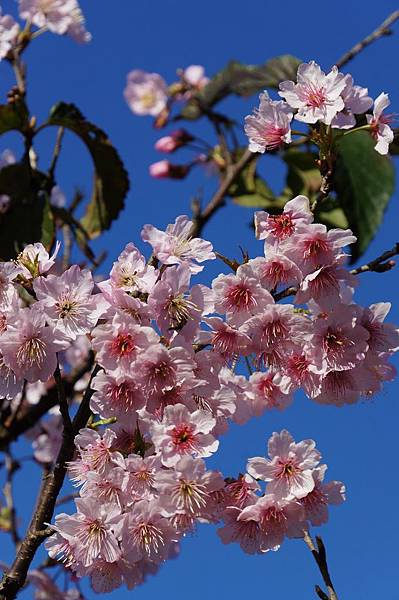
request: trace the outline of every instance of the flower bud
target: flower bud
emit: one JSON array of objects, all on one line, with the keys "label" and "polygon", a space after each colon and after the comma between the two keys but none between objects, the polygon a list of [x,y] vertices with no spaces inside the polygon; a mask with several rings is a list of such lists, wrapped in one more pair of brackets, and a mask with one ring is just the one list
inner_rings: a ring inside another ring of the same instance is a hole
[{"label": "flower bud", "polygon": [[181,179],[185,178],[188,173],[190,169],[190,165],[176,165],[171,163],[167,160],[163,160],[157,162],[150,165],[149,170],[151,176],[155,178],[164,178]]},{"label": "flower bud", "polygon": [[154,148],[160,152],[171,153],[188,143],[194,139],[185,129],[179,129],[172,132],[168,135],[161,138],[157,141]]}]

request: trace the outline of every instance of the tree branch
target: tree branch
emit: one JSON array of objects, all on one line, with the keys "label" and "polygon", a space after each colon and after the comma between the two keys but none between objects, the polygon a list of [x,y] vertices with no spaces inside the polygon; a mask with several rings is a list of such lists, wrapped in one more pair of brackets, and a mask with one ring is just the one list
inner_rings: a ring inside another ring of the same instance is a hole
[{"label": "tree branch", "polygon": [[366,47],[384,36],[391,35],[392,31],[389,27],[399,19],[399,10],[396,10],[384,20],[382,24],[370,34],[352,47],[349,51],[342,55],[340,59],[335,63],[338,68],[340,68],[349,62]]},{"label": "tree branch", "polygon": [[17,526],[17,518],[13,493],[13,478],[14,474],[20,467],[19,463],[14,460],[10,452],[7,452],[5,457],[6,479],[3,489],[3,493],[6,501],[6,505],[9,512],[9,517],[10,527],[9,532],[16,547],[19,543],[20,539]]},{"label": "tree branch", "polygon": [[37,506],[33,514],[30,525],[20,546],[13,564],[9,570],[4,576],[0,586],[0,600],[13,600],[25,583],[29,567],[38,548],[46,537],[51,534],[52,529],[44,526],[52,519],[58,495],[63,485],[68,462],[72,460],[75,451],[74,438],[80,429],[85,426],[91,413],[89,404],[92,394],[91,381],[101,368],[96,364],[81,403],[72,423],[72,427],[69,431],[64,428],[62,444],[53,469],[44,476],[38,497]]},{"label": "tree branch", "polygon": [[305,532],[304,536],[304,540],[311,552],[319,569],[327,589],[327,595],[317,584],[315,587],[316,594],[323,600],[338,600],[338,597],[334,588],[329,572],[325,547],[321,537],[316,536],[317,550],[312,539],[308,532]]},{"label": "tree branch", "polygon": [[354,275],[360,274],[368,271],[371,272],[385,272],[390,270],[396,265],[395,261],[389,260],[393,257],[399,254],[399,242],[397,242],[394,247],[390,250],[386,251],[378,257],[367,263],[350,271],[351,274]]},{"label": "tree branch", "polygon": [[191,232],[191,237],[197,237],[201,234],[202,230],[213,214],[223,206],[225,198],[231,185],[236,179],[247,164],[257,156],[248,150],[246,150],[237,163],[227,168],[226,174],[214,196],[207,205],[202,212],[194,215],[193,220],[193,226]]}]

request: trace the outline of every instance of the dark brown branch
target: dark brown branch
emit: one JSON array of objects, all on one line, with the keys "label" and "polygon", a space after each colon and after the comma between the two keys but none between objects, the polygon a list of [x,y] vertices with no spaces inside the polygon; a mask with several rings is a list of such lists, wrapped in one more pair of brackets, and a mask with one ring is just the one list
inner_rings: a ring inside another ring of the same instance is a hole
[{"label": "dark brown branch", "polygon": [[69,414],[69,410],[68,403],[65,391],[64,383],[62,377],[59,366],[58,357],[57,359],[57,365],[56,369],[54,373],[54,379],[56,384],[57,392],[59,407],[63,422],[63,426],[64,430],[70,433],[72,426],[72,422]]},{"label": "dark brown branch", "polygon": [[351,270],[350,273],[354,275],[360,274],[366,272],[385,272],[390,270],[396,265],[395,261],[389,260],[393,257],[399,254],[399,242],[397,242],[393,248],[385,252],[381,255],[375,259],[361,266]]},{"label": "dark brown branch", "polygon": [[322,576],[325,585],[327,589],[327,595],[317,584],[315,587],[316,594],[323,600],[338,600],[338,597],[333,585],[329,572],[325,547],[322,539],[318,536],[316,536],[317,548],[316,548],[312,539],[308,532],[305,531],[304,540],[311,552]]},{"label": "dark brown branch", "polygon": [[53,469],[43,477],[41,488],[38,496],[37,505],[27,532],[20,546],[13,564],[9,570],[4,576],[0,586],[0,600],[13,600],[25,583],[29,567],[38,548],[46,537],[51,534],[52,529],[44,526],[52,519],[58,495],[63,485],[67,467],[67,463],[73,459],[75,449],[74,444],[74,438],[80,429],[85,426],[90,416],[90,401],[93,391],[90,386],[93,378],[101,368],[96,366],[93,371],[81,403],[72,423],[71,431],[64,430],[62,444]]},{"label": "dark brown branch", "polygon": [[370,34],[361,41],[356,44],[336,62],[336,66],[340,68],[348,63],[366,47],[384,36],[391,35],[392,31],[390,28],[399,17],[399,10],[396,10],[384,20],[382,24]]},{"label": "dark brown branch", "polygon": [[230,187],[234,182],[246,165],[255,158],[256,154],[246,150],[237,163],[227,168],[225,176],[213,197],[204,209],[203,211],[193,216],[193,226],[191,232],[192,237],[198,237],[201,233],[203,228],[216,211],[222,207],[226,196]]}]

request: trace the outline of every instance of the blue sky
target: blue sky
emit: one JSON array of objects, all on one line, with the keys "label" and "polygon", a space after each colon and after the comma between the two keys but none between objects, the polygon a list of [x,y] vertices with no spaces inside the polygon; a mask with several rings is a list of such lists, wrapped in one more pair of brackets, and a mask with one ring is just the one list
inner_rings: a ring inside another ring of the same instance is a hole
[{"label": "blue sky", "polygon": [[[198,172],[181,182],[151,180],[147,165],[162,158],[152,147],[158,136],[149,119],[132,116],[122,97],[127,72],[134,68],[160,72],[168,82],[174,79],[176,68],[202,63],[211,76],[233,57],[247,63],[260,63],[278,54],[291,53],[306,61],[313,59],[328,69],[340,55],[377,26],[397,5],[387,0],[371,3],[336,0],[330,4],[309,0],[304,5],[290,0],[280,3],[259,0],[255,4],[234,0],[187,2],[176,0],[148,0],[142,3],[126,0],[81,0],[81,5],[94,40],[85,47],[47,33],[27,51],[29,102],[33,112],[42,118],[57,100],[73,101],[89,119],[104,129],[119,150],[131,177],[132,187],[122,217],[95,246],[109,250],[108,266],[128,241],[137,243],[142,225],[149,222],[162,227],[189,210],[190,199],[202,186],[205,199],[209,198],[215,182]],[[332,510],[329,524],[320,530],[327,547],[332,576],[340,597],[355,600],[399,600],[397,585],[397,541],[399,534],[397,507],[399,491],[396,462],[399,383],[394,382],[372,400],[340,409],[318,406],[300,396],[284,413],[270,413],[241,427],[233,427],[221,441],[221,449],[209,464],[229,475],[244,470],[247,457],[264,454],[266,440],[273,431],[288,428],[296,439],[314,438],[329,467],[328,477],[346,482],[348,502]],[[217,598],[241,599],[244,593],[279,600],[312,598],[314,583],[322,584],[311,556],[301,541],[288,541],[278,552],[259,557],[246,556],[235,546],[223,547],[210,525],[183,541],[181,556],[165,565],[157,576],[131,594],[139,600],[182,596],[195,600]],[[366,86],[375,98],[382,90],[391,94],[393,111],[399,112],[399,90],[396,82],[399,30],[396,26],[397,35],[380,40],[357,57],[348,67],[358,84]],[[251,212],[231,205],[216,215],[203,234],[221,252],[229,256],[238,255],[238,244],[248,249],[252,257],[263,251],[248,228]],[[90,191],[90,161],[81,145],[66,136],[64,152],[59,162],[59,184],[69,195],[77,184]],[[364,274],[356,297],[360,304],[397,299],[397,269],[386,274]],[[381,229],[364,258],[369,260],[394,244],[397,238],[398,198],[395,193]],[[28,466],[16,477],[21,509],[21,531],[29,516],[39,484],[39,470]],[[285,173],[275,158],[265,158],[263,167],[272,186],[279,190]],[[256,98],[230,101],[228,107],[237,120],[242,120],[256,102]],[[54,132],[44,134],[39,147],[41,159],[46,166],[53,142]],[[1,64],[1,93],[3,99],[13,79],[7,66]],[[18,152],[21,144],[13,133],[0,139],[0,150],[10,146]],[[13,552],[5,535],[0,537],[1,559],[9,560]],[[197,122],[192,129],[204,136],[211,134],[205,125]],[[3,1],[3,12],[15,11],[14,0]],[[208,283],[220,265],[213,265],[202,279]],[[399,323],[399,306],[394,304],[390,319]],[[129,597],[124,589],[110,595],[114,600]],[[15,454],[27,454],[26,445]],[[20,598],[33,597],[29,589]],[[86,587],[88,599],[96,595]]]}]

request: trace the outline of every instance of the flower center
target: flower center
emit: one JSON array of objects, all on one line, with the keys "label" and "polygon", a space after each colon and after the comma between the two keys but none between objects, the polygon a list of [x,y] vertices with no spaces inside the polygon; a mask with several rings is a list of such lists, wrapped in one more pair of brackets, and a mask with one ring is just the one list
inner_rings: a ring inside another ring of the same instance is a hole
[{"label": "flower center", "polygon": [[46,346],[45,342],[39,338],[30,338],[25,340],[18,350],[17,349],[16,357],[18,365],[23,366],[31,366],[35,364],[41,366],[43,363],[46,356],[46,351],[45,353]]},{"label": "flower center", "polygon": [[247,287],[243,282],[234,286],[229,289],[226,295],[226,305],[229,310],[235,311],[248,310],[251,308],[256,306],[257,302],[248,286]]},{"label": "flower center", "polygon": [[194,448],[195,437],[192,425],[186,424],[181,424],[173,429],[172,434],[172,440],[174,445],[178,451],[183,453],[192,451]]},{"label": "flower center", "polygon": [[289,237],[293,234],[295,230],[295,226],[293,221],[290,215],[286,213],[269,217],[270,223],[270,230],[272,234],[280,240],[283,240]]},{"label": "flower center", "polygon": [[128,333],[119,333],[113,340],[111,346],[111,353],[117,356],[122,357],[130,354],[134,351],[135,347],[134,341],[132,335]]}]

